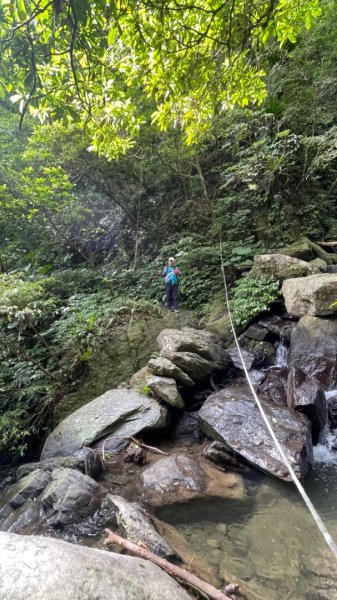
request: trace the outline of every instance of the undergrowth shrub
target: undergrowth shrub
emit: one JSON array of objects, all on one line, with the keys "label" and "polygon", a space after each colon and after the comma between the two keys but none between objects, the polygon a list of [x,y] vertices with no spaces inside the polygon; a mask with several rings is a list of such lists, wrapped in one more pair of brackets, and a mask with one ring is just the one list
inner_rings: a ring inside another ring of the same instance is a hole
[{"label": "undergrowth shrub", "polygon": [[241,326],[245,326],[255,317],[260,313],[269,309],[270,305],[277,300],[279,293],[279,283],[273,280],[263,277],[246,277],[241,279],[236,283],[230,304],[235,324]]}]

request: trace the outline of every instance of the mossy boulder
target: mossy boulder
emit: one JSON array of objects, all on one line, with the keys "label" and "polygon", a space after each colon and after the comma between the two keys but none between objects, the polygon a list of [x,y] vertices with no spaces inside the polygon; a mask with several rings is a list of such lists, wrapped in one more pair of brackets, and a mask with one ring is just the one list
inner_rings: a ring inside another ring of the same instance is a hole
[{"label": "mossy boulder", "polygon": [[305,237],[301,237],[295,242],[286,246],[279,250],[279,253],[292,257],[306,261],[311,261],[316,258],[319,258],[324,261],[328,264],[337,264],[337,257],[335,254],[329,253],[320,246],[314,242]]},{"label": "mossy boulder", "polygon": [[162,317],[147,317],[133,321],[129,327],[119,330],[113,338],[109,339],[105,344],[90,360],[87,373],[82,380],[79,388],[74,392],[65,396],[56,406],[53,417],[53,425],[56,426],[60,421],[79,408],[110,389],[117,388],[121,382],[129,380],[133,374],[146,365],[153,353],[158,350],[156,339],[158,335],[163,329],[172,328],[180,329],[185,325],[196,326],[196,318],[193,312],[183,311],[177,315],[171,312]]},{"label": "mossy boulder", "polygon": [[304,261],[293,257],[280,254],[266,254],[264,255],[258,255],[254,257],[254,265],[249,275],[253,277],[266,277],[274,280],[283,281],[286,279],[298,277],[303,277],[320,272],[319,268]]}]

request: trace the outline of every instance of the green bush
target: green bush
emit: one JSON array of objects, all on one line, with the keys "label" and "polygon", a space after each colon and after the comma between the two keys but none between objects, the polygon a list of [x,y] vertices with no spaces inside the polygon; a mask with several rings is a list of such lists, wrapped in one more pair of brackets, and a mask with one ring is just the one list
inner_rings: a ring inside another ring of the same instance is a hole
[{"label": "green bush", "polygon": [[269,309],[270,305],[277,300],[279,293],[279,283],[264,277],[247,277],[239,280],[234,289],[233,297],[230,302],[231,309],[236,325],[245,326],[255,317],[260,313]]}]

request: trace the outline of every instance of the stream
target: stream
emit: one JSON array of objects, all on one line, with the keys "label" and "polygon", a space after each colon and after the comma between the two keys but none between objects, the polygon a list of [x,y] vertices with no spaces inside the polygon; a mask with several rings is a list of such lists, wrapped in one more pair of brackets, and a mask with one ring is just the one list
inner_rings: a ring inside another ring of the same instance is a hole
[{"label": "stream", "polygon": [[[247,492],[247,500],[239,509],[238,504],[216,499],[161,509],[158,514],[160,518],[174,525],[187,539],[190,545],[215,566],[220,577],[226,577],[227,573],[234,573],[247,584],[245,588],[252,593],[251,600],[337,600],[337,564],[295,487],[252,472],[244,476]],[[313,470],[305,483],[306,490],[333,537],[337,542],[337,454],[329,449],[329,437],[315,448],[315,461]]]},{"label": "stream", "polygon": [[[243,594],[250,600],[337,600],[337,562],[325,542],[295,486],[264,475],[250,468],[246,468],[242,475],[247,496],[241,501],[210,497],[156,509],[156,517],[175,527],[185,540],[189,549],[205,562],[205,570],[210,564],[219,580],[238,582]],[[304,484],[306,491],[325,523],[332,536],[337,543],[337,450],[333,449],[337,434],[327,430],[314,450],[314,467]],[[26,529],[24,533],[59,537],[73,543],[103,548],[104,532],[105,527],[114,527],[103,507],[99,512],[82,523],[68,527],[62,531],[43,527]],[[132,502],[138,500],[132,482],[139,466],[122,462],[117,458],[100,477],[101,483],[113,493],[125,496]],[[286,348],[280,343],[277,348],[275,366],[285,366],[287,358]],[[201,454],[201,444],[197,444],[185,451],[189,453]],[[163,441],[163,448],[175,452],[180,451],[175,445],[168,449]]]}]

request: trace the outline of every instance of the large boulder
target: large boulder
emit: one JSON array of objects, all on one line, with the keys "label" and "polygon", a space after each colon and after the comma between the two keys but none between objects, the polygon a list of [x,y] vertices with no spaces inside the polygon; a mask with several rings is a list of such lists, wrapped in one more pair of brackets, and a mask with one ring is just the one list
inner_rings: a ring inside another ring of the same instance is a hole
[{"label": "large boulder", "polygon": [[[76,470],[67,468],[58,468],[51,472],[38,469],[20,480],[17,484],[8,489],[3,501],[3,506],[0,511],[0,529],[20,531],[21,527],[25,527],[37,518],[41,524],[62,526],[72,523],[79,522],[96,511],[100,505],[102,498],[106,493],[106,489],[87,476]],[[35,502],[36,512],[31,510],[31,501]],[[24,508],[27,503],[28,509]]]},{"label": "large boulder", "polygon": [[109,391],[79,409],[62,421],[48,437],[45,443],[41,456],[41,460],[58,456],[71,455],[74,451],[91,444],[110,434],[117,436],[132,436],[142,431],[159,428],[165,425],[167,414],[166,409],[158,404],[155,400],[142,395],[132,390],[117,389]]},{"label": "large boulder", "polygon": [[204,330],[198,330],[188,327],[183,327],[181,331],[174,329],[167,329],[162,331],[157,338],[158,343],[163,355],[168,353],[183,352],[189,352],[197,354],[203,358],[213,363],[216,368],[224,368],[227,363],[225,352],[220,338],[216,335]]},{"label": "large boulder", "polygon": [[331,320],[307,315],[301,319],[292,333],[288,360],[289,374],[288,379],[287,402],[289,407],[299,409],[306,414],[312,420],[314,441],[318,440],[319,431],[324,427],[327,417],[327,407],[324,392],[336,388],[337,382],[337,365],[336,361],[337,351],[337,320]]},{"label": "large boulder", "polygon": [[337,390],[334,390],[330,392],[326,392],[325,396],[326,396],[327,403],[328,407],[328,413],[330,425],[331,429],[336,429],[337,427]]},{"label": "large boulder", "polygon": [[117,526],[121,529],[125,538],[130,541],[136,543],[142,542],[153,553],[167,559],[179,558],[173,549],[158,533],[152,521],[141,508],[135,506],[120,496],[108,494],[107,499],[111,504],[116,513]]},{"label": "large boulder", "polygon": [[319,268],[308,263],[308,262],[295,258],[281,254],[267,254],[263,255],[258,255],[254,257],[254,264],[248,276],[260,277],[261,276],[281,281],[294,277],[302,277],[320,272]]},{"label": "large boulder", "polygon": [[201,458],[197,459],[184,455],[178,454],[161,459],[143,471],[138,478],[137,485],[145,502],[154,507],[162,506],[184,502],[194,499],[209,496],[217,496],[232,499],[243,499],[245,495],[244,485],[240,476],[232,473],[223,473],[214,468]]},{"label": "large boulder", "polygon": [[113,598],[123,600],[147,600],[160,598],[164,600],[190,600],[190,595],[186,592],[168,575],[149,561],[133,557],[85,547],[50,538],[23,536],[7,533],[0,533],[0,564],[1,600],[87,600],[92,599],[109,600]]},{"label": "large boulder", "polygon": [[337,299],[337,274],[323,273],[318,275],[314,275],[303,278],[286,279],[283,284],[282,289],[287,311],[290,314],[299,317],[306,315],[319,316],[324,316],[331,315],[337,311],[337,306],[331,306]]},{"label": "large boulder", "polygon": [[99,508],[101,501],[107,490],[92,479],[76,470],[60,468],[53,471],[51,475],[51,480],[38,499],[44,508],[48,524],[52,525],[62,526],[71,523],[77,523],[93,513]]},{"label": "large boulder", "polygon": [[[199,412],[201,427],[208,436],[225,444],[228,448],[253,465],[265,472],[287,481],[292,481],[289,473],[280,456],[268,431],[248,386],[243,385],[236,387],[224,389],[211,395],[206,401]],[[262,399],[262,405],[279,441],[283,446],[296,473],[302,478],[309,472],[312,462],[312,447],[310,422],[306,417],[287,408]]]}]

